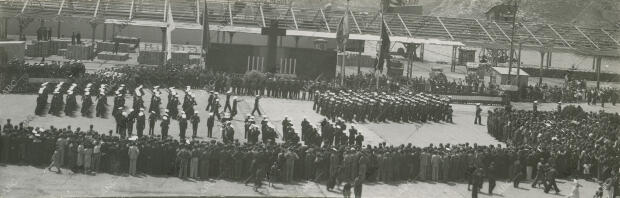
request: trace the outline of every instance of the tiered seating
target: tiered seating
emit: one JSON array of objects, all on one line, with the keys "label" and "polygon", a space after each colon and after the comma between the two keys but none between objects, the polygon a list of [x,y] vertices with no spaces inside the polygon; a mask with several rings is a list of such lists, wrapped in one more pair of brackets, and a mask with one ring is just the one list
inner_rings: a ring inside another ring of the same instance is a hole
[{"label": "tiered seating", "polygon": [[405,15],[401,15],[401,16],[414,37],[438,38],[449,40],[450,38],[447,32],[443,28],[439,22],[436,17],[430,16],[425,16]]},{"label": "tiered seating", "polygon": [[147,0],[143,1],[136,1],[136,5],[134,5],[135,9],[133,14],[133,18],[139,20],[163,21],[165,12],[164,9],[164,0]]},{"label": "tiered seating", "polygon": [[[495,42],[505,44],[510,42],[510,40],[503,34],[505,33],[507,34],[506,30],[502,29],[500,30],[498,26],[496,25],[492,21],[480,20],[479,19],[480,24],[485,28],[491,37],[495,39]],[[504,33],[501,32],[504,31]]]},{"label": "tiered seating", "polygon": [[295,15],[298,26],[300,30],[314,31],[318,31],[325,32],[328,30],[326,28],[320,12],[319,10],[313,9],[294,8]]},{"label": "tiered seating", "polygon": [[488,37],[484,31],[476,21],[472,19],[448,18],[442,17],[441,19],[444,24],[456,40],[461,40],[484,41],[490,41],[489,37]]},{"label": "tiered seating", "polygon": [[[303,7],[289,8],[287,4],[272,4],[263,2],[247,1],[209,0],[208,5],[209,22],[213,25],[230,25],[246,27],[262,27],[264,19],[267,26],[272,19],[278,19],[283,27],[290,30],[296,29],[295,21],[299,30],[325,32],[336,32],[338,24],[345,10],[326,9],[321,13],[320,9]],[[456,41],[472,41],[487,42],[491,40],[485,31],[499,44],[506,44],[510,42],[512,24],[505,22],[494,22],[483,20],[452,18],[441,17],[445,30],[437,17],[401,14],[404,25],[396,14],[385,14],[384,19],[393,36],[409,36],[409,31],[413,37],[451,40],[448,31]],[[588,38],[584,37],[573,25],[552,25],[557,34],[546,24],[524,24],[534,36],[529,33],[521,24],[517,24],[515,39],[517,43],[521,42],[525,45],[536,46],[540,45],[536,39],[547,46],[583,48],[596,50],[597,45],[601,50],[616,50],[620,48],[602,29],[579,27]],[[358,32],[352,17],[349,18],[351,33],[358,33],[379,35],[382,28],[378,12],[357,11],[352,12],[362,32]],[[143,20],[164,21],[164,0],[137,0],[134,9],[134,19]],[[127,0],[102,0],[99,11],[101,17],[110,18],[125,19],[129,16],[131,1]],[[172,5],[172,11],[176,22],[196,22],[196,0],[173,0]],[[62,12],[64,16],[91,17],[96,7],[96,0],[74,0],[66,2]],[[31,1],[25,12],[27,16],[52,17],[57,13],[61,1]],[[14,16],[21,11],[24,1],[12,1],[0,0],[0,15],[7,16]],[[605,31],[613,35],[618,34],[619,29],[615,27]],[[201,14],[205,12],[201,1]]]},{"label": "tiered seating", "polygon": [[385,20],[388,27],[393,36],[400,36],[407,37],[409,36],[409,32],[408,34],[407,30],[396,14],[387,14],[384,16],[384,20]]},{"label": "tiered seating", "polygon": [[79,0],[75,0],[71,2],[67,1],[64,3],[68,5],[68,9],[63,8],[63,12],[70,14],[74,16],[76,15],[87,16],[92,16],[96,7],[97,1]]},{"label": "tiered seating", "polygon": [[[100,5],[100,15],[106,18],[121,19],[126,19],[129,17],[130,13],[131,5],[131,1],[123,0],[107,0],[104,2],[106,2],[103,8]],[[134,8],[134,16],[135,14],[135,6]],[[137,0],[136,3],[138,2]]]},{"label": "tiered seating", "polygon": [[267,27],[268,26],[269,26],[270,21],[275,19],[279,20],[279,23],[280,27],[292,30],[296,30],[295,25],[291,14],[289,8],[271,4],[266,4],[262,7]]},{"label": "tiered seating", "polygon": [[[545,33],[540,33],[544,28],[548,29],[548,27],[542,25],[536,24],[525,24],[524,23],[525,27],[517,26],[515,30],[515,34],[514,38],[516,43],[521,42],[525,45],[529,45],[538,46],[539,44],[536,39],[540,40],[544,44],[546,44],[553,40],[557,45],[555,46],[563,46],[562,41],[558,38],[556,41],[555,35],[552,31],[551,34]],[[511,37],[512,25],[511,23],[503,22],[498,21],[497,23],[500,28],[504,31],[509,38]],[[535,37],[535,38],[526,30],[529,29]],[[507,42],[511,42],[508,40],[507,38]]]},{"label": "tiered seating", "polygon": [[[589,36],[590,39],[598,45],[601,50],[608,50],[617,49],[619,46],[601,29],[588,28],[580,27],[580,28],[585,34]],[[614,32],[617,36],[617,31],[609,30],[604,30],[611,35],[614,35]]]},{"label": "tiered seating", "polygon": [[262,17],[258,8],[259,7],[250,3],[235,3],[230,6],[233,7],[233,23],[234,25],[238,25],[252,27],[262,27]]},{"label": "tiered seating", "polygon": [[196,22],[196,2],[192,0],[181,0],[179,1],[171,1],[170,6],[171,4],[172,14],[175,21],[176,22]]},{"label": "tiered seating", "polygon": [[[208,14],[209,24],[212,25],[229,25],[229,14],[227,11],[227,3],[216,2],[212,2],[210,1],[208,2],[207,3],[208,10],[209,16]],[[204,8],[202,8],[203,12],[201,13],[204,13]]]}]

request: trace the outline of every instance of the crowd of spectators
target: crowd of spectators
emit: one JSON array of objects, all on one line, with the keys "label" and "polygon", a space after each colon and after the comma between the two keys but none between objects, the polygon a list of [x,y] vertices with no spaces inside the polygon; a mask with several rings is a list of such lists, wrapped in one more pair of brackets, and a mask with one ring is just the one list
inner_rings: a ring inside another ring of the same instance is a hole
[{"label": "crowd of spectators", "polygon": [[580,106],[567,106],[562,108],[559,104],[557,110],[548,112],[538,111],[513,110],[509,108],[490,111],[487,123],[488,132],[497,139],[504,142],[510,147],[524,150],[522,161],[527,167],[527,175],[537,175],[537,171],[546,166],[555,167],[559,176],[564,177],[569,176],[589,179],[593,178],[603,181],[618,174],[620,166],[620,116],[616,113],[594,112],[584,112]]}]

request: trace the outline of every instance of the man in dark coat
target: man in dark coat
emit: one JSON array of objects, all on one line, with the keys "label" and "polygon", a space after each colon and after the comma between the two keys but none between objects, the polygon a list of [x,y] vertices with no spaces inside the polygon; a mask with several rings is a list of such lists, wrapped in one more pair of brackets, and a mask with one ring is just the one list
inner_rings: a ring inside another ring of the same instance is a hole
[{"label": "man in dark coat", "polygon": [[208,128],[207,133],[208,131],[207,137],[211,138],[212,137],[212,133],[214,125],[214,119],[215,121],[214,114],[212,113],[210,113],[208,118],[207,121],[207,130]]},{"label": "man in dark coat", "polygon": [[479,125],[483,124],[481,122],[481,114],[482,110],[479,103],[477,104],[476,105],[475,119],[474,124],[481,124]]},{"label": "man in dark coat", "polygon": [[192,138],[196,138],[197,136],[198,127],[200,122],[200,118],[198,114],[196,113],[195,113],[191,116],[190,121],[192,125],[192,129],[193,135],[192,133]]},{"label": "man in dark coat", "polygon": [[142,137],[143,136],[143,132],[145,127],[146,117],[144,113],[144,108],[141,108],[140,111],[137,116],[136,121],[137,121],[136,126],[137,135],[138,137]]},{"label": "man in dark coat", "polygon": [[157,113],[156,115],[155,111],[151,111],[148,119],[149,121],[149,130],[148,132],[150,136],[153,136],[154,134],[155,122],[156,124],[157,118]]}]

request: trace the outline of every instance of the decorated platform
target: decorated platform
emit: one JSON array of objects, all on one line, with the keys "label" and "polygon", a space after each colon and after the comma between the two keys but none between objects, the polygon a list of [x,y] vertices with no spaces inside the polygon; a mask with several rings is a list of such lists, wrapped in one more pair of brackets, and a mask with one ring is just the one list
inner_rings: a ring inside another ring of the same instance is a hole
[{"label": "decorated platform", "polygon": [[90,59],[90,58],[94,56],[93,51],[93,46],[90,44],[82,44],[78,45],[70,45],[66,51],[67,52],[63,54],[65,58],[69,59],[84,60]]}]

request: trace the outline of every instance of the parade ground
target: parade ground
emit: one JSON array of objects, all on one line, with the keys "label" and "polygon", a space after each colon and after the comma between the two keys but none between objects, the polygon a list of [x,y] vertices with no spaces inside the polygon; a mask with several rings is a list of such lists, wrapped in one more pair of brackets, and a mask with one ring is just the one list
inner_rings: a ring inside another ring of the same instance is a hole
[{"label": "parade ground", "polygon": [[[77,174],[65,169],[62,174],[51,173],[40,167],[7,165],[0,168],[0,196],[5,197],[57,197],[124,196],[259,196],[274,197],[292,195],[314,197],[341,197],[339,193],[326,191],[324,184],[309,182],[286,184],[277,184],[275,188],[262,188],[255,192],[251,186],[246,186],[242,183],[222,180],[199,181],[181,180],[175,177],[135,176],[100,174],[96,176]],[[460,144],[465,143],[484,145],[495,144],[503,144],[487,134],[486,125],[473,125],[475,105],[453,104],[454,114],[454,123],[390,123],[353,123],[365,137],[365,144],[376,145],[382,142],[396,146],[410,143],[416,146],[425,146],[442,143]],[[114,129],[114,118],[91,118],[47,115],[42,117],[34,116],[36,95],[13,95],[0,95],[0,100],[3,104],[0,108],[0,120],[12,119],[14,124],[24,122],[31,126],[63,128],[69,126],[86,131],[91,124],[101,133]],[[407,183],[372,183],[364,186],[363,197],[471,197],[471,192],[467,190],[466,183],[441,183],[409,182]],[[263,116],[255,115],[259,121],[266,115],[281,137],[281,122],[285,115],[292,119],[297,133],[301,131],[299,122],[305,117],[313,124],[317,124],[323,117],[312,110],[312,101],[263,98],[260,103]],[[561,180],[558,185],[562,192],[558,195],[552,194],[544,194],[541,189],[531,189],[527,183],[523,183],[519,189],[515,189],[505,181],[498,182],[494,197],[565,197],[573,187],[572,181]],[[235,138],[244,143],[243,124],[243,117],[253,109],[253,96],[240,96],[239,113],[234,120]],[[208,92],[204,90],[191,90],[196,96],[197,104],[196,109],[202,120],[198,134],[200,140],[211,140],[206,137],[206,119],[208,115],[205,110]],[[620,112],[620,107],[607,104],[605,108],[584,104],[579,104],[587,111],[595,111]],[[583,186],[581,195],[588,197],[593,195],[598,186],[595,182],[579,181]],[[178,122],[172,121],[170,125],[170,135],[178,140]],[[556,103],[540,104],[539,110],[548,111],[556,110]],[[515,109],[530,109],[532,104],[524,103],[513,103]],[[215,124],[213,138],[219,140],[221,136],[218,124]],[[144,96],[145,104],[150,104],[150,90]],[[483,106],[484,112],[500,106]],[[131,97],[126,97],[126,106],[131,106]],[[155,133],[160,134],[159,121],[156,126]],[[179,98],[183,97],[184,92],[178,89]],[[163,91],[161,98],[166,98],[167,91]],[[483,113],[483,123],[486,123],[486,113]],[[220,95],[220,100],[225,102],[225,96]],[[481,194],[481,197],[492,197],[487,194]],[[486,183],[482,190],[486,191]]]}]

